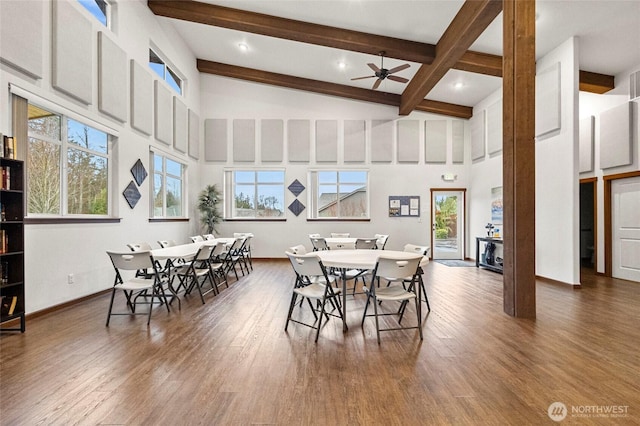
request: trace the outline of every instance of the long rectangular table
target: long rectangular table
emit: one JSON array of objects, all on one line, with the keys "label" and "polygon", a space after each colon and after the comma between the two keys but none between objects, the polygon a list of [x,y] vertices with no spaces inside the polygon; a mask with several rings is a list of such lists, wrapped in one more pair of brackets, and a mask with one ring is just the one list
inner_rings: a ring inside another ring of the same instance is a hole
[{"label": "long rectangular table", "polygon": [[[232,245],[237,238],[218,238],[214,239],[162,248],[154,249],[150,251],[155,261],[165,260],[169,262],[168,265],[167,275],[171,277],[171,268],[174,263],[180,260],[188,261],[194,258],[203,245],[214,245],[220,243],[227,245]],[[179,307],[181,304],[176,291],[173,287],[171,278],[168,278],[168,287],[174,298],[178,298]]]},{"label": "long rectangular table", "polygon": [[232,244],[236,238],[216,238],[216,239],[168,247],[155,249],[151,249],[151,253],[155,260],[168,260],[183,259],[188,260],[194,257],[202,245],[214,245],[218,243],[222,243],[228,245]]}]

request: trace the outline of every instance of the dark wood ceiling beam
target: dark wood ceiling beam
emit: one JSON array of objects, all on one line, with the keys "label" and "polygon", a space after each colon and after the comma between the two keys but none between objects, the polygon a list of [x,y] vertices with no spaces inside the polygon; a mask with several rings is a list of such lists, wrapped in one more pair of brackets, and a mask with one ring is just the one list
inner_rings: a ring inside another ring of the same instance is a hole
[{"label": "dark wood ceiling beam", "polygon": [[466,106],[424,99],[415,107],[415,110],[425,112],[444,115],[452,117],[467,119],[471,118],[473,114],[473,107]]},{"label": "dark wood ceiling beam", "polygon": [[431,63],[435,55],[435,45],[423,43],[316,24],[231,8],[189,0],[148,0],[148,6],[156,15],[225,28],[306,43],[376,55],[383,51],[387,57],[421,63]]},{"label": "dark wood ceiling beam", "polygon": [[483,53],[471,51],[467,51],[452,67],[459,70],[498,77],[502,77],[502,56]]},{"label": "dark wood ceiling beam", "polygon": [[[434,60],[436,45],[412,41],[315,24],[225,7],[189,0],[148,0],[148,5],[154,14],[160,16],[280,38],[346,50],[377,55],[384,50],[387,57],[429,65]],[[478,52],[468,51],[453,68],[472,72],[501,77],[502,57]]]},{"label": "dark wood ceiling beam", "polygon": [[[453,67],[454,69],[498,77],[502,77],[502,56],[476,52],[471,51],[467,51]],[[599,94],[603,94],[615,88],[614,80],[614,76],[596,73],[580,70],[579,75],[579,90]]]},{"label": "dark wood ceiling beam", "polygon": [[[382,50],[386,51],[386,56],[408,61],[422,63],[432,63],[436,49],[435,45],[364,33],[282,18],[189,0],[148,0],[148,6],[156,15],[269,36],[376,55]],[[465,51],[452,67],[459,70],[498,77],[502,77],[502,56],[470,51]],[[599,74],[584,72],[584,80],[582,70],[580,90],[596,93],[604,93],[613,88],[613,77]],[[465,111],[458,111],[456,116],[467,115]],[[424,111],[422,101],[420,101],[421,108],[415,108]],[[309,90],[307,87],[300,90]],[[448,107],[444,110],[449,111]]]},{"label": "dark wood ceiling beam", "polygon": [[403,93],[399,113],[403,115],[408,115],[440,80],[446,73],[451,68],[461,59],[471,45],[489,25],[502,10],[502,0],[467,0],[463,5],[439,41],[436,46],[436,57],[431,65],[422,65]]},{"label": "dark wood ceiling beam", "polygon": [[599,94],[603,94],[611,90],[615,87],[614,80],[614,76],[605,75],[581,70],[579,73],[579,90]]},{"label": "dark wood ceiling beam", "polygon": [[[222,63],[198,59],[197,68],[200,72],[282,87],[307,91],[350,99],[399,107],[401,99],[400,95],[315,80],[231,65]],[[423,99],[415,108],[421,111],[467,119],[471,117],[473,111],[471,107],[427,100]]]}]

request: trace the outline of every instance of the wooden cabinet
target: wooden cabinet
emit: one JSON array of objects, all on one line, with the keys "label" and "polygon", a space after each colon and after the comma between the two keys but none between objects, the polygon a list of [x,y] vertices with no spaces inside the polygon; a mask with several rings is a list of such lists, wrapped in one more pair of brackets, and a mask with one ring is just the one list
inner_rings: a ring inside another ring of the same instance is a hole
[{"label": "wooden cabinet", "polygon": [[25,302],[24,277],[24,162],[17,160],[5,158],[0,158],[0,165],[2,172],[2,182],[0,186],[0,215],[0,294],[1,298],[0,321],[0,331],[25,331]]},{"label": "wooden cabinet", "polygon": [[[495,253],[499,253],[496,249],[498,245],[502,246],[503,242],[502,239],[487,237],[476,237],[476,267],[483,267],[490,270],[501,273],[503,272],[503,266],[502,259]],[[502,250],[499,250],[500,256],[502,256]],[[489,252],[492,254],[488,256]]]}]

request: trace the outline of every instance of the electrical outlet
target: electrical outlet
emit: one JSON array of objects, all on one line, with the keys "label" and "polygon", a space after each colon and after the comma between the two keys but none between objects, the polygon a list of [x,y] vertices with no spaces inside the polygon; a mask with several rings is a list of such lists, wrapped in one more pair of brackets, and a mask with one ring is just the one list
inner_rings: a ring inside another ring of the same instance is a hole
[{"label": "electrical outlet", "polygon": [[74,284],[75,280],[74,274],[68,274],[68,284]]}]

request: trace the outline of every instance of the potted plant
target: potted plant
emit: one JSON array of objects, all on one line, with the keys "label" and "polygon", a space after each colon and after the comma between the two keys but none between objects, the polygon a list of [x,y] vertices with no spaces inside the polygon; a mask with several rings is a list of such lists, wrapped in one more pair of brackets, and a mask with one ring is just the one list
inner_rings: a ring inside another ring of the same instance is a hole
[{"label": "potted plant", "polygon": [[207,234],[211,234],[215,229],[216,224],[220,222],[223,217],[218,209],[218,204],[221,202],[222,198],[221,194],[215,185],[207,185],[204,190],[200,193],[197,206],[200,213],[200,218],[203,225],[206,228]]}]

